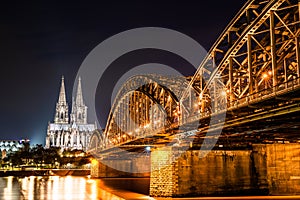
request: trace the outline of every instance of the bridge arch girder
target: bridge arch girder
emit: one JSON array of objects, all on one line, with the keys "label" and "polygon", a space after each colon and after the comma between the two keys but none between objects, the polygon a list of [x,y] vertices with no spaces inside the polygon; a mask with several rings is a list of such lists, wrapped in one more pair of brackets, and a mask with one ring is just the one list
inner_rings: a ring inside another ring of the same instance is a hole
[{"label": "bridge arch girder", "polygon": [[88,151],[93,153],[95,156],[96,154],[99,149],[103,149],[102,146],[104,144],[103,133],[101,130],[97,129],[93,132],[93,133],[90,138],[89,146],[88,147]]},{"label": "bridge arch girder", "polygon": [[[104,133],[104,137],[106,140],[107,144],[112,146],[142,137],[153,129],[159,129],[178,121],[178,100],[183,87],[187,86],[188,82],[180,77],[172,78],[155,75],[141,75],[139,76],[134,76],[127,81],[119,91],[111,110]],[[178,82],[175,85],[174,82]]]}]

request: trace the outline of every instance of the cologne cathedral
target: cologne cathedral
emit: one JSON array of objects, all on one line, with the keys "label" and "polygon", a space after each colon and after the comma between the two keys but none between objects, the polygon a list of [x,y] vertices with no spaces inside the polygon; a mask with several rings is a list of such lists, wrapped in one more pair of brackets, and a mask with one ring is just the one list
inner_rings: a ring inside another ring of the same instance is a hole
[{"label": "cologne cathedral", "polygon": [[67,149],[73,150],[74,149],[82,150],[86,151],[89,143],[90,138],[93,132],[96,128],[96,124],[88,124],[87,119],[87,106],[84,104],[82,91],[81,86],[81,79],[79,78],[78,82],[77,93],[75,99],[73,98],[72,104],[72,108],[71,113],[69,118],[69,108],[68,104],[66,100],[66,95],[65,90],[64,79],[62,76],[61,86],[58,101],[56,105],[56,110],[54,118],[54,123],[49,123],[47,130],[46,143],[45,148],[54,147],[61,147],[62,150]]}]

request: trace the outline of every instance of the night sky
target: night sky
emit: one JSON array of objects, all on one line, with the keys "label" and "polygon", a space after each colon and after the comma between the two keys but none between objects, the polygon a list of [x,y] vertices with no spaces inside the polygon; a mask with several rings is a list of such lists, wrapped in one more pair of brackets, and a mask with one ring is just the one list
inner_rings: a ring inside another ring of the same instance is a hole
[{"label": "night sky", "polygon": [[[116,34],[129,29],[141,27],[162,27],[179,31],[191,37],[200,43],[208,51],[226,26],[247,0],[219,0],[203,1],[199,0],[194,2],[188,1],[182,1],[178,3],[174,1],[155,2],[151,1],[123,1],[111,3],[81,1],[79,2],[71,1],[67,2],[43,1],[38,2],[24,1],[17,3],[0,3],[0,57],[1,73],[0,86],[1,90],[0,107],[1,114],[0,119],[0,139],[11,139],[30,138],[32,144],[44,144],[48,121],[53,121],[55,106],[58,96],[61,76],[64,75],[68,102],[71,106],[72,88],[78,68],[91,50],[104,40]],[[165,64],[179,67],[188,64],[173,55],[164,52],[150,51],[133,52],[123,56],[110,66],[105,85],[101,82],[98,86],[96,107],[101,125],[104,129],[110,106],[110,100],[111,88],[117,80],[110,78],[121,69],[127,71],[131,66],[156,61],[161,61]],[[184,74],[189,75],[194,74],[188,67]]]}]

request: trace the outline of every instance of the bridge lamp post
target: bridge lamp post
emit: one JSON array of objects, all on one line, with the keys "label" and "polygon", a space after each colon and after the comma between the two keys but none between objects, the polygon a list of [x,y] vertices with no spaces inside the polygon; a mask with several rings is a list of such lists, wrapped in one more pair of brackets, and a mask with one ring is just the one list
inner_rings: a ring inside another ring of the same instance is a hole
[{"label": "bridge lamp post", "polygon": [[138,127],[136,130],[135,128],[135,132],[139,132],[140,130]]},{"label": "bridge lamp post", "polygon": [[194,104],[195,113],[199,113],[199,103],[197,102],[195,103]]},{"label": "bridge lamp post", "polygon": [[178,117],[178,124],[179,126],[182,122],[183,123],[182,107],[183,102],[181,101],[183,100],[180,100],[179,103],[178,103],[176,108]]},{"label": "bridge lamp post", "polygon": [[262,76],[262,77],[264,81],[265,89],[267,89],[267,84],[268,74],[266,73],[265,72]]},{"label": "bridge lamp post", "polygon": [[148,123],[144,125],[143,128],[145,133],[148,134],[149,133],[150,123]]},{"label": "bridge lamp post", "polygon": [[148,123],[144,125],[144,129],[150,128],[150,123]]},{"label": "bridge lamp post", "polygon": [[227,95],[226,91],[224,90],[222,90],[221,95],[224,97],[228,96]]},{"label": "bridge lamp post", "polygon": [[267,72],[262,75],[262,79],[264,80],[265,88],[266,90],[267,88],[267,83],[272,74],[272,72],[270,71],[268,72]]}]

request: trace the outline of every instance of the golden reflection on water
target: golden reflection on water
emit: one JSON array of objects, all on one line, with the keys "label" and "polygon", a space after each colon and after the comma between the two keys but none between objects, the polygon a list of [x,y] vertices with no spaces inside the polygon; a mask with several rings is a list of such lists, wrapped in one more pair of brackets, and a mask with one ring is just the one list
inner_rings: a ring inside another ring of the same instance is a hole
[{"label": "golden reflection on water", "polygon": [[63,177],[55,176],[45,177],[32,176],[28,177],[21,178],[13,177],[0,177],[0,199],[3,200],[48,200],[81,200],[85,199],[92,200],[104,199],[119,200],[123,199],[101,188],[100,180],[94,180],[84,177],[75,177],[69,176]]}]

